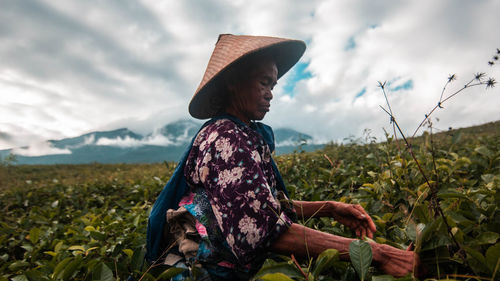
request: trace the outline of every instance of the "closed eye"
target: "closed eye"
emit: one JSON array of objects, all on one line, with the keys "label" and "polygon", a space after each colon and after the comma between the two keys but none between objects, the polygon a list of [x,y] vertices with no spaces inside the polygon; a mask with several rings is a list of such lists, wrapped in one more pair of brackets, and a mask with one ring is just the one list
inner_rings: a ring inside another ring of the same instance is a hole
[{"label": "closed eye", "polygon": [[262,85],[266,87],[270,87],[272,91],[274,88],[274,87],[277,83],[273,81],[274,80],[268,77],[266,77],[260,82],[261,84]]}]

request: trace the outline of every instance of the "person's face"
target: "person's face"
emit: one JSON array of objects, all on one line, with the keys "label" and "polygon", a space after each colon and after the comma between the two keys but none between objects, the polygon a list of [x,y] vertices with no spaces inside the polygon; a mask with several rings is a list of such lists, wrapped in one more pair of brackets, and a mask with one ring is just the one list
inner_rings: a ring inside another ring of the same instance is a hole
[{"label": "person's face", "polygon": [[277,76],[278,72],[275,63],[271,61],[262,61],[249,71],[247,78],[232,87],[234,96],[228,113],[234,114],[244,122],[248,123],[252,120],[262,120],[266,114],[270,109],[270,102],[273,97],[272,91],[277,82]]}]

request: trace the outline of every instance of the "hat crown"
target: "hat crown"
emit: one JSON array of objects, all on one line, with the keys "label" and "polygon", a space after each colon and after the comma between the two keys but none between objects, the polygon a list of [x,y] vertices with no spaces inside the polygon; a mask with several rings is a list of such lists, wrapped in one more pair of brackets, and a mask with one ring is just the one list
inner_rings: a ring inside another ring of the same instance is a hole
[{"label": "hat crown", "polygon": [[281,38],[262,36],[232,35],[233,34],[220,34],[204,75],[202,80],[196,92],[197,92],[210,80],[218,73],[222,70],[227,68],[231,64],[246,55],[271,45],[289,40]]},{"label": "hat crown", "polygon": [[278,78],[288,71],[300,58],[305,50],[305,44],[303,41],[274,37],[224,34],[220,34],[217,41],[213,52],[210,58],[205,72],[201,82],[196,91],[189,105],[189,111],[192,116],[196,118],[203,119],[212,117],[217,113],[213,106],[210,99],[217,94],[221,86],[221,82],[217,81],[221,74],[232,65],[240,62],[242,58],[265,51],[269,51],[278,69]]}]

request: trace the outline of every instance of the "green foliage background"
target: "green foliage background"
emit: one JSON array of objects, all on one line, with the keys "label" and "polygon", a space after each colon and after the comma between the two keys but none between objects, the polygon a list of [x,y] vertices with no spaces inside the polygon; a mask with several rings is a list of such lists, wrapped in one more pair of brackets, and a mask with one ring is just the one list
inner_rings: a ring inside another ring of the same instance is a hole
[{"label": "green foliage background", "polygon": [[[427,134],[413,141],[413,150],[427,175],[438,190],[438,194],[432,195],[413,159],[406,153],[403,145],[390,137],[380,144],[368,135],[362,140],[353,140],[345,145],[329,144],[322,150],[310,153],[300,152],[277,157],[277,162],[293,198],[303,200],[333,200],[361,204],[372,217],[377,226],[376,241],[404,249],[411,243],[415,245],[430,278],[450,278],[474,280],[491,280],[499,276],[500,240],[500,151],[500,121],[477,127],[451,131],[431,136]],[[2,213],[0,220],[0,280],[126,280],[129,275],[146,280],[155,280],[165,268],[148,269],[143,263],[147,215],[154,201],[175,168],[175,163],[156,164],[20,166],[0,165],[0,206]],[[328,251],[316,259],[296,261],[288,257],[267,261],[254,279],[269,280],[354,280],[358,278],[350,263],[339,261],[337,251]],[[338,235],[355,237],[350,230],[330,219],[320,218],[302,222],[310,227]],[[371,267],[365,280],[394,280]],[[429,201],[430,196],[438,196],[444,216],[436,216]],[[450,226],[451,237],[444,221]],[[162,275],[168,277],[173,271]]]}]

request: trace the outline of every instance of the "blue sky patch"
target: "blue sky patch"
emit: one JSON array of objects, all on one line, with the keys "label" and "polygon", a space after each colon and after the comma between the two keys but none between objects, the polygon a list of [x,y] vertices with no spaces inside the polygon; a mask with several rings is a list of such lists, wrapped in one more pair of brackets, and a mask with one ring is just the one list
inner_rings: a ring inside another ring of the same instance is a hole
[{"label": "blue sky patch", "polygon": [[295,92],[294,92],[297,81],[298,82],[301,80],[308,79],[312,77],[312,74],[308,71],[306,70],[309,65],[309,62],[305,63],[306,62],[300,62],[294,67],[293,67],[292,71],[289,75],[291,76],[287,79],[285,86],[284,84],[284,88],[285,94],[291,96],[289,97],[293,97],[295,96]]},{"label": "blue sky patch", "polygon": [[364,88],[357,94],[356,94],[355,98],[358,98],[362,96],[366,93],[366,87]]},{"label": "blue sky patch", "polygon": [[348,40],[348,41],[345,47],[344,48],[345,51],[347,51],[355,48],[356,47],[356,43],[354,39],[354,36],[351,36]]},{"label": "blue sky patch", "polygon": [[411,80],[408,80],[402,84],[396,86],[390,89],[392,91],[409,90],[413,89],[413,80],[409,79]]}]

